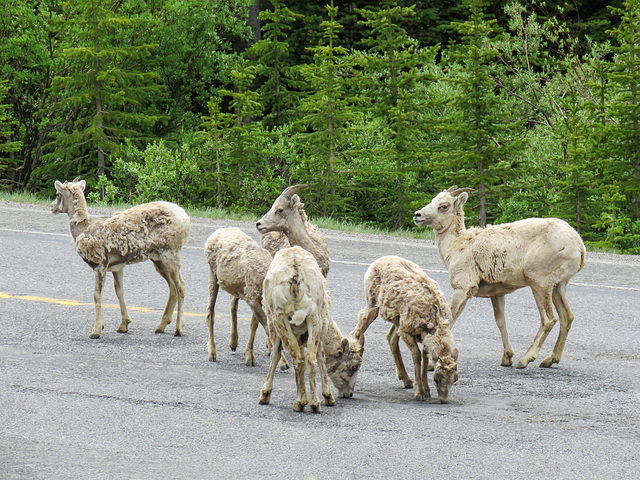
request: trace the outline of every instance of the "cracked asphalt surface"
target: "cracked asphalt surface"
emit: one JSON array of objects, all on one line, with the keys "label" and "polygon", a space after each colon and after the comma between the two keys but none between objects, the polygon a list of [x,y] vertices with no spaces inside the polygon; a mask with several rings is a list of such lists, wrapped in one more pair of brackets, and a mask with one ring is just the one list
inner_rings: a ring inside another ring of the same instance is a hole
[{"label": "cracked asphalt surface", "polygon": [[[205,323],[208,273],[203,251],[204,240],[217,228],[234,224],[257,240],[259,235],[251,223],[192,218],[192,234],[183,254],[183,274],[187,282],[184,337],[174,337],[172,324],[162,336],[153,333],[167,298],[167,286],[149,262],[125,268],[125,295],[133,321],[127,334],[118,334],[119,313],[112,280],[107,281],[103,298],[105,329],[99,340],[88,339],[94,319],[92,272],[72,249],[67,215],[53,216],[47,207],[0,201],[0,479],[209,479],[213,478],[274,479],[358,479],[438,477],[456,479],[534,478],[538,479],[633,478],[640,466],[640,257],[588,253],[586,264],[569,285],[569,301],[575,316],[562,361],[551,369],[540,369],[536,360],[524,370],[500,367],[501,342],[488,299],[471,299],[452,331],[459,351],[459,381],[450,389],[450,404],[413,401],[413,393],[399,383],[385,337],[389,325],[377,318],[368,331],[363,364],[353,399],[341,399],[318,414],[292,412],[296,384],[291,371],[277,372],[270,406],[258,405],[259,392],[268,370],[264,331],[259,330],[256,347],[259,366],[245,367],[242,353],[248,335],[250,310],[241,303],[240,345],[236,353],[229,351],[229,296],[219,294],[216,321],[217,363],[207,362]],[[354,327],[364,302],[362,280],[368,264],[382,255],[397,254],[421,265],[451,299],[448,277],[432,241],[324,231],[333,256],[329,278],[334,318],[345,335]],[[522,289],[506,297],[507,325],[517,357],[525,352],[538,329],[539,317],[530,290]],[[542,359],[551,350],[559,329],[556,325],[540,353]],[[403,356],[411,374],[410,355],[403,345]]]}]

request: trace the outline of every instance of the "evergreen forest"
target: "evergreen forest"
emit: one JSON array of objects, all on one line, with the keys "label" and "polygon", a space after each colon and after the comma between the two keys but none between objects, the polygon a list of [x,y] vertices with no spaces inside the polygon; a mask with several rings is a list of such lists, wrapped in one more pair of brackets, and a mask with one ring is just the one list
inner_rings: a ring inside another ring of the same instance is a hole
[{"label": "evergreen forest", "polygon": [[159,199],[199,208],[213,207],[261,216],[287,184],[309,184],[303,195],[308,215],[393,229],[411,229],[413,212],[428,203],[435,194],[453,185],[474,188],[466,208],[467,224],[480,226],[532,217],[554,216],[567,220],[591,247],[640,255],[640,0],[597,2],[582,0],[382,0],[376,1],[306,0],[1,0],[0,5],[0,189],[52,196],[54,180],[87,179],[90,201],[134,204]]}]

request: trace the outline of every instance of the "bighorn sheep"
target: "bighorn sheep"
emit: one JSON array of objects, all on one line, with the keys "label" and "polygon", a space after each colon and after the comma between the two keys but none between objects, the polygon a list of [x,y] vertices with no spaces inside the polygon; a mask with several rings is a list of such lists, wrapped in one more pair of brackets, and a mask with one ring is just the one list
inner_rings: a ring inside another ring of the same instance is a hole
[{"label": "bighorn sheep", "polygon": [[[453,345],[453,337],[450,331],[451,311],[437,282],[433,280],[417,265],[405,259],[395,256],[384,256],[373,262],[366,272],[364,279],[367,306],[359,312],[359,321],[352,334],[355,338],[363,340],[365,331],[378,315],[393,325],[387,336],[388,341],[396,366],[397,377],[404,383],[405,388],[411,388],[413,384],[405,369],[399,349],[398,336],[404,340],[412,354],[415,374],[415,399],[424,401],[430,394],[427,378],[430,357],[436,360],[434,378],[440,403],[447,403],[450,386],[458,379],[456,359],[458,354]],[[422,343],[423,349],[421,353],[418,343]]]},{"label": "bighorn sheep", "polygon": [[[262,243],[264,247],[272,251],[283,246],[279,240],[263,236],[267,232],[283,232],[289,240],[290,245],[298,245],[311,253],[319,264],[322,274],[326,277],[330,268],[330,255],[326,241],[316,226],[308,222],[304,209],[304,205],[296,193],[308,186],[306,185],[288,186],[274,202],[271,208],[256,224],[256,228],[263,235]],[[276,246],[269,247],[276,241]]]},{"label": "bighorn sheep", "polygon": [[[352,396],[359,368],[362,361],[362,344],[351,337],[344,337],[331,317],[331,304],[326,281],[314,257],[307,251],[297,245],[277,252],[265,277],[263,288],[263,302],[268,321],[268,330],[273,348],[269,372],[261,392],[259,404],[269,404],[271,395],[278,356],[284,346],[290,354],[295,371],[297,398],[293,405],[294,411],[302,411],[308,403],[312,412],[320,412],[320,406],[316,390],[316,370],[320,369],[321,389],[326,405],[334,405],[335,401],[327,380],[327,373],[343,398]],[[305,383],[305,362],[309,380],[310,397],[307,397]],[[304,346],[308,349],[305,361]]]},{"label": "bighorn sheep", "polygon": [[160,322],[156,328],[156,333],[163,333],[166,327],[172,320],[172,315],[177,302],[176,336],[181,336],[183,324],[183,306],[185,290],[185,282],[180,272],[181,264],[179,252],[189,236],[190,220],[186,212],[177,205],[167,202],[154,202],[139,205],[109,217],[89,218],[84,191],[87,183],[83,180],[70,182],[55,182],[56,198],[50,206],[54,214],[67,213],[70,219],[70,228],[76,251],[94,271],[95,279],[94,296],[96,319],[90,338],[99,338],[104,326],[102,319],[101,297],[107,271],[113,272],[115,290],[120,304],[121,322],[117,331],[126,334],[131,319],[127,311],[123,294],[123,269],[127,265],[150,259],[158,272],[169,285],[169,298]]},{"label": "bighorn sheep", "polygon": [[[206,319],[209,335],[208,349],[210,361],[216,361],[216,352],[214,336],[215,307],[219,286],[232,295],[231,308],[231,328],[230,347],[234,352],[238,343],[237,318],[238,300],[243,299],[253,311],[250,335],[245,351],[245,365],[252,366],[256,364],[253,346],[258,323],[262,324],[266,331],[267,325],[267,319],[262,307],[262,285],[272,259],[271,253],[262,248],[250,237],[237,228],[231,227],[219,229],[212,233],[205,244],[205,254],[210,268],[209,281],[209,301]],[[282,355],[281,368],[288,368],[288,364]]]},{"label": "bighorn sheep", "polygon": [[414,221],[416,225],[427,225],[434,229],[439,254],[449,272],[451,286],[454,290],[451,305],[453,324],[461,313],[467,301],[471,296],[491,298],[496,322],[501,333],[503,344],[502,366],[511,366],[514,353],[507,334],[504,312],[504,295],[529,285],[533,293],[541,317],[541,325],[530,347],[515,368],[524,368],[537,357],[543,343],[560,316],[560,331],[552,353],[540,363],[540,367],[548,367],[560,361],[569,329],[574,318],[568,303],[566,294],[568,281],[583,267],[585,258],[585,247],[578,233],[564,221],[554,218],[533,218],[481,228],[465,229],[463,205],[467,202],[469,189],[460,189],[453,186],[439,194],[424,208],[415,212]]}]

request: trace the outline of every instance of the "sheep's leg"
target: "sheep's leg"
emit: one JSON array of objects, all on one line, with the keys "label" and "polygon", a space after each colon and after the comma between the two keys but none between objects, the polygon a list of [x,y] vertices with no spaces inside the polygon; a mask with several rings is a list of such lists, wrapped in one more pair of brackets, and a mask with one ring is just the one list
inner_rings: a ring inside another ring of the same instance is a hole
[{"label": "sheep's leg", "polygon": [[335,399],[330,386],[326,366],[326,361],[324,352],[324,348],[320,348],[318,352],[318,364],[320,372],[321,383],[322,393],[324,400],[325,405],[330,406],[335,406]]},{"label": "sheep's leg", "polygon": [[405,334],[402,337],[411,352],[414,364],[415,388],[415,399],[421,401],[426,399],[425,389],[423,384],[422,367],[422,354],[416,340],[413,336]]},{"label": "sheep's leg", "polygon": [[409,377],[402,359],[399,344],[399,338],[396,325],[392,325],[387,335],[387,340],[389,344],[396,367],[396,372],[397,378],[403,382],[405,388],[413,388],[414,385],[412,379]]},{"label": "sheep's leg", "polygon": [[317,382],[318,356],[321,352],[320,337],[319,332],[315,332],[312,327],[312,322],[310,318],[307,318],[307,329],[309,337],[307,343],[306,366],[307,374],[309,381],[309,405],[311,413],[321,413],[321,408],[317,392]]},{"label": "sheep's leg", "polygon": [[464,309],[468,300],[472,295],[463,289],[455,289],[453,293],[450,307],[452,314],[452,319],[449,327],[452,328],[455,323],[457,319]]},{"label": "sheep's leg", "polygon": [[370,325],[378,316],[379,308],[377,307],[368,307],[361,310],[358,315],[358,323],[351,334],[357,339],[360,339],[364,333]]},{"label": "sheep's leg", "polygon": [[574,317],[566,298],[567,283],[563,282],[555,286],[553,291],[553,295],[552,299],[558,313],[560,322],[560,330],[557,341],[551,354],[541,362],[540,367],[544,368],[549,367],[554,363],[558,363],[561,359],[567,336],[572,324]]},{"label": "sheep's leg", "polygon": [[539,352],[544,342],[557,320],[552,303],[552,289],[547,289],[535,286],[531,286],[540,314],[541,324],[533,342],[523,357],[519,361],[515,368],[524,368],[532,361],[537,358]]},{"label": "sheep's leg", "polygon": [[254,312],[251,319],[250,333],[245,350],[245,366],[256,366],[256,361],[254,351],[254,342],[259,322]]},{"label": "sheep's leg", "polygon": [[290,350],[295,375],[297,391],[297,398],[293,405],[294,412],[302,412],[308,403],[308,398],[306,393],[305,378],[305,370],[306,364],[304,352],[300,351],[300,348],[294,348]]},{"label": "sheep's leg", "polygon": [[[253,312],[250,330],[250,334],[245,353],[246,365],[256,365],[254,353],[254,347],[255,337],[257,332],[258,324],[261,324],[267,334],[267,346],[271,354],[272,352],[272,347],[269,334],[268,335],[267,318],[263,310],[261,301],[250,301],[248,303]],[[285,370],[289,368],[289,364],[283,351],[282,351],[278,365],[281,370]],[[249,363],[249,359],[247,351],[250,347],[251,353],[251,363]]]},{"label": "sheep's leg", "polygon": [[275,335],[272,341],[273,347],[270,364],[267,377],[260,394],[259,404],[269,404],[273,387],[273,382],[278,362],[277,359],[282,350],[282,343],[279,337]]},{"label": "sheep's leg", "polygon": [[89,338],[95,339],[99,338],[101,333],[104,328],[104,324],[102,319],[101,298],[107,270],[105,267],[99,266],[94,269],[94,276],[95,280],[94,287],[94,300],[96,316],[94,326]]},{"label": "sheep's leg", "polygon": [[505,309],[505,299],[504,295],[497,296],[491,297],[490,296],[494,313],[494,317],[501,334],[503,346],[503,353],[501,365],[504,366],[512,366],[512,359],[515,353],[509,339],[506,326]]},{"label": "sheep's leg", "polygon": [[178,268],[172,272],[174,284],[177,289],[177,309],[175,330],[174,335],[177,336],[182,336],[182,329],[184,325],[184,302],[186,283],[180,271],[179,259],[178,261]]},{"label": "sheep's leg", "polygon": [[152,260],[156,270],[166,281],[169,287],[169,298],[160,322],[156,328],[155,333],[164,333],[166,327],[172,320],[172,315],[178,299],[178,290],[177,285],[175,285],[166,264],[161,260]]},{"label": "sheep's leg", "polygon": [[294,412],[302,412],[304,408],[309,402],[306,392],[305,381],[305,373],[306,361],[303,347],[298,342],[298,340],[292,331],[288,318],[279,320],[284,323],[284,331],[281,340],[284,346],[289,352],[291,357],[295,375],[297,391],[297,398],[293,405]]},{"label": "sheep's leg", "polygon": [[112,271],[113,276],[116,295],[118,299],[121,312],[121,322],[116,332],[123,333],[128,333],[128,326],[132,321],[127,311],[125,302],[124,298],[123,287],[123,269],[117,269]]},{"label": "sheep's leg", "polygon": [[[231,296],[231,302],[230,306],[231,314],[231,328],[229,346],[231,351],[235,352],[237,348],[238,342],[237,314],[239,301],[239,297]],[[245,351],[245,357],[246,355],[246,349]]]},{"label": "sheep's leg", "polygon": [[431,397],[430,393],[430,389],[428,383],[428,375],[430,363],[430,353],[428,349],[423,344],[422,349],[422,364],[421,375],[422,383],[426,398],[430,398]]},{"label": "sheep's leg", "polygon": [[207,310],[206,321],[209,336],[208,345],[209,361],[216,361],[216,352],[214,336],[215,306],[219,289],[217,279],[214,273],[210,270],[209,285],[209,302]]}]

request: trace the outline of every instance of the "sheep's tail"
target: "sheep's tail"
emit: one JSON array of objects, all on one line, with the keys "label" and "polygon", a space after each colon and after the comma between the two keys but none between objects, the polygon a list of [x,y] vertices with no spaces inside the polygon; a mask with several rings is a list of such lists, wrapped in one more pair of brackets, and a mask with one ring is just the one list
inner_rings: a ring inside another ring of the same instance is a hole
[{"label": "sheep's tail", "polygon": [[279,306],[290,319],[290,323],[297,326],[301,325],[306,321],[307,317],[317,312],[317,305],[310,295],[310,289],[303,279],[294,276],[288,283],[278,285],[273,292],[274,298]]}]

